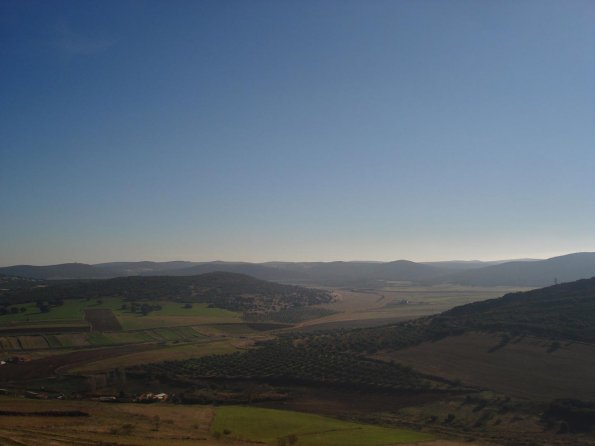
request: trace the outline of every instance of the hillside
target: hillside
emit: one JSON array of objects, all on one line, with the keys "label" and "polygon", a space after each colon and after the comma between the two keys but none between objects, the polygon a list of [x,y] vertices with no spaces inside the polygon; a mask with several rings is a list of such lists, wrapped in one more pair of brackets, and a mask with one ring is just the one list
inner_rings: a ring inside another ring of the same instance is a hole
[{"label": "hillside", "polygon": [[245,275],[221,272],[179,277],[167,276],[134,276],[100,280],[76,281],[63,281],[59,283],[31,289],[15,290],[2,296],[3,302],[9,303],[39,301],[54,301],[58,299],[84,298],[95,299],[106,297],[122,297],[129,300],[168,300],[211,304],[217,307],[238,311],[256,312],[269,311],[329,302],[331,298],[329,292],[290,285],[283,285],[253,278]]},{"label": "hillside", "polygon": [[429,281],[436,283],[441,282],[447,282],[465,285],[480,286],[496,286],[505,285],[509,286],[542,287],[556,283],[568,282],[591,277],[595,275],[595,253],[589,252],[575,253],[543,260],[529,261],[512,261],[459,272],[433,278]]},{"label": "hillside", "polygon": [[528,332],[539,335],[559,337],[564,339],[591,342],[595,342],[595,277],[586,279],[521,293],[511,293],[500,298],[478,302],[455,308],[435,317],[431,323],[442,325],[446,325],[467,330],[476,329],[497,330],[501,329]]},{"label": "hillside", "polygon": [[26,278],[23,277],[0,274],[0,294],[8,291],[13,289],[28,288],[38,285],[43,282],[36,279]]},{"label": "hillside", "polygon": [[526,292],[511,293],[499,298],[463,305],[437,315],[397,324],[380,327],[326,333],[310,338],[310,342],[322,343],[353,351],[366,352],[374,352],[386,349],[396,350],[423,342],[474,331],[507,332],[516,335],[530,335],[569,341],[595,342],[595,277]]}]

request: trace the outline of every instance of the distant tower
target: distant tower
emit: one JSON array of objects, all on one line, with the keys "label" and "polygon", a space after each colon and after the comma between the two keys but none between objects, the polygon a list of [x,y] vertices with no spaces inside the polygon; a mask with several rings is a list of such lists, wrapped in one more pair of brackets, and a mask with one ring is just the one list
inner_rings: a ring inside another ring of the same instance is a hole
[{"label": "distant tower", "polygon": [[556,276],[554,279],[554,285],[557,285],[558,284],[558,280]]}]

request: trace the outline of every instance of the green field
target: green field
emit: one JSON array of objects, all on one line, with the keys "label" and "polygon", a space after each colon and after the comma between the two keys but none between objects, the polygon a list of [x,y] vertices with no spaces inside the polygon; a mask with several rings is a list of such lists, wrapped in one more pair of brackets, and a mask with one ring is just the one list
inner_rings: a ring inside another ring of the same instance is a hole
[{"label": "green field", "polygon": [[64,301],[63,305],[52,307],[48,313],[42,313],[34,303],[21,304],[17,306],[20,310],[21,306],[26,311],[13,314],[0,315],[0,327],[17,326],[32,324],[41,324],[49,322],[84,321],[84,310],[104,308],[111,309],[122,324],[125,329],[139,329],[174,325],[193,325],[192,319],[197,319],[200,323],[204,320],[211,320],[215,322],[235,322],[240,320],[242,314],[218,308],[209,308],[207,304],[192,304],[192,308],[184,308],[184,304],[172,302],[151,302],[152,305],[160,305],[161,309],[144,316],[138,313],[132,313],[128,310],[122,308],[122,304],[129,303],[120,298],[104,298],[99,301],[95,300],[77,299],[69,299]]},{"label": "green field", "polygon": [[91,332],[52,334],[0,336],[0,350],[37,349],[91,346],[105,346],[131,344],[146,342],[170,343],[187,342],[194,342],[207,338],[200,331],[192,327],[172,327],[170,328],[158,328],[139,331],[119,332]]},{"label": "green field", "polygon": [[211,431],[225,434],[238,439],[265,442],[271,444],[278,444],[280,438],[286,438],[291,435],[297,437],[297,444],[307,446],[360,446],[385,445],[411,442],[428,441],[434,438],[430,435],[407,430],[381,427],[344,421],[322,416],[297,412],[249,407],[235,406],[225,406],[216,408],[215,418],[211,427]]}]

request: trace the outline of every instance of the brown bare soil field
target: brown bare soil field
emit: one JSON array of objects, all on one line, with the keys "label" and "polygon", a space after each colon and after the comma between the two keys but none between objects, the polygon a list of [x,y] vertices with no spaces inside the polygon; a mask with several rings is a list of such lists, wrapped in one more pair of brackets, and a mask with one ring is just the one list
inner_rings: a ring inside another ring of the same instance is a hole
[{"label": "brown bare soil field", "polygon": [[77,365],[101,360],[131,353],[138,352],[154,348],[154,345],[148,344],[137,344],[119,347],[96,349],[74,351],[69,353],[50,356],[18,364],[7,364],[0,367],[0,380],[5,382],[9,381],[16,382],[44,378],[54,376],[61,367],[65,368]]},{"label": "brown bare soil field", "polygon": [[513,339],[503,345],[501,336],[496,334],[476,333],[469,333],[464,335],[449,337],[436,342],[428,342],[403,350],[375,355],[378,359],[391,360],[413,367],[422,372],[455,380],[459,380],[464,384],[493,390],[514,397],[545,401],[557,398],[576,398],[586,400],[595,400],[595,346],[578,343],[554,344],[552,340],[529,337]]},{"label": "brown bare soil field", "polygon": [[214,354],[222,354],[231,353],[245,347],[252,342],[248,340],[238,340],[234,342],[231,340],[219,340],[217,341],[212,341],[181,345],[167,346],[158,346],[152,349],[138,352],[133,352],[86,363],[69,368],[65,367],[60,371],[71,373],[88,373],[99,372],[124,367],[130,367],[141,364],[146,364],[161,361],[165,361],[184,360]]},{"label": "brown bare soil field", "polygon": [[89,345],[87,335],[84,333],[75,333],[71,334],[58,334],[54,337],[59,341],[61,345],[72,347],[84,347]]},{"label": "brown bare soil field", "polygon": [[122,330],[122,326],[118,320],[110,309],[85,309],[85,318],[91,325],[93,331],[118,331]]},{"label": "brown bare soil field", "polygon": [[47,341],[41,336],[20,336],[19,341],[23,349],[42,349],[48,347]]}]

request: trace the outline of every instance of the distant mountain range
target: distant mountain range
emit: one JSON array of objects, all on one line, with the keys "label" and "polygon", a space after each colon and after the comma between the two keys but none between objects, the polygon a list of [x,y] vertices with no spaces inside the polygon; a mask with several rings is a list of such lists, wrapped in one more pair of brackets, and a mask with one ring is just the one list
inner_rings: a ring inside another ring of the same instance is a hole
[{"label": "distant mountain range", "polygon": [[281,282],[335,286],[375,286],[380,281],[408,281],[427,284],[448,283],[476,286],[506,286],[541,287],[595,276],[595,252],[582,252],[541,260],[528,259],[496,262],[462,261],[429,262],[419,263],[403,260],[388,262],[273,262],[259,263],[237,262],[193,262],[183,261],[161,262],[115,262],[92,265],[77,263],[43,266],[21,265],[0,268],[0,274],[46,280],[71,279],[97,279],[139,275],[152,276],[187,276],[219,271],[245,274],[261,279]]},{"label": "distant mountain range", "polygon": [[476,286],[496,286],[503,285],[535,287],[551,285],[557,283],[568,282],[595,276],[595,253],[584,252],[565,255],[537,261],[512,261],[477,269],[461,271],[456,273],[430,279],[434,283],[446,281],[452,283]]}]

